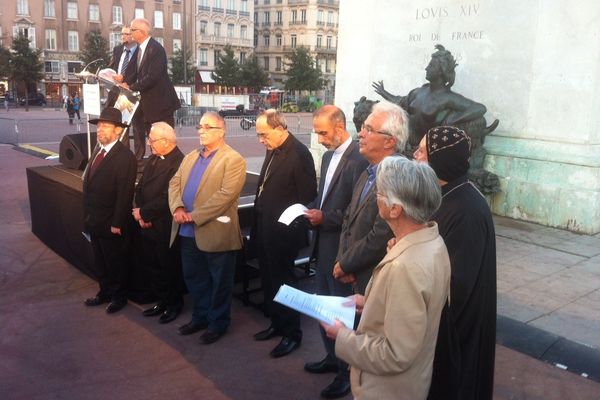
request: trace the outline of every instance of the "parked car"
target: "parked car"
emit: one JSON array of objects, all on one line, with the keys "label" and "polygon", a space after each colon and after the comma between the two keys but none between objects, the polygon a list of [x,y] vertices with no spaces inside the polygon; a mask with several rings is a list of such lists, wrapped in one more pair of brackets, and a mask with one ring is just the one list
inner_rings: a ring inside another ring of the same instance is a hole
[{"label": "parked car", "polygon": [[240,127],[244,130],[248,130],[255,126],[257,116],[260,110],[246,110],[243,104],[238,104],[235,109],[221,110],[218,112],[223,118],[230,117],[242,117],[240,120]]},{"label": "parked car", "polygon": [[24,106],[26,105],[26,103],[31,106],[31,105],[36,106],[45,106],[47,102],[43,94],[39,93],[35,94],[30,94],[27,99],[22,97],[19,101],[19,105]]}]

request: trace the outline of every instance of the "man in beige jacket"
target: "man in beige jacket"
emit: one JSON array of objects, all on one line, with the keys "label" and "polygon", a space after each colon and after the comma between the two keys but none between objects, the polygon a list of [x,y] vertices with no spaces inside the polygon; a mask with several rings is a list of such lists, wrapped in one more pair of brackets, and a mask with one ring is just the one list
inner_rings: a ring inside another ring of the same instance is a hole
[{"label": "man in beige jacket", "polygon": [[210,112],[204,114],[198,127],[201,147],[186,156],[169,184],[169,206],[173,216],[173,225],[171,235],[171,245],[176,239],[180,242],[183,276],[193,301],[193,309],[192,320],[179,328],[179,334],[186,335],[207,329],[200,338],[200,343],[207,344],[215,342],[224,334],[230,324],[230,310],[235,268],[235,251],[242,248],[242,240],[237,211],[239,196],[245,182],[246,162],[242,156],[225,143],[225,120],[216,113]]},{"label": "man in beige jacket", "polygon": [[427,222],[440,205],[441,195],[435,173],[427,166],[397,156],[385,158],[380,164],[377,173],[377,202],[380,216],[388,223],[395,236],[386,255],[375,268],[366,289],[365,296],[355,295],[357,310],[363,313],[356,332],[337,321],[332,325],[324,325],[327,335],[336,340],[335,355],[351,364],[351,387],[355,399],[423,400],[427,398],[432,374],[434,354],[441,312],[449,293],[450,265],[448,254],[435,222]]}]

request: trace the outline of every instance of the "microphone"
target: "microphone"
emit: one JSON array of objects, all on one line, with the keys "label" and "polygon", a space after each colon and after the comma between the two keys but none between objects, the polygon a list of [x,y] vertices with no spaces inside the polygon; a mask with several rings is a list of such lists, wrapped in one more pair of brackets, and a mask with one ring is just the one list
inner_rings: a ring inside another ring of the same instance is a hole
[{"label": "microphone", "polygon": [[82,79],[86,79],[91,77],[95,77],[99,71],[99,67],[96,73],[96,74],[92,73],[87,70],[87,68],[96,63],[99,61],[105,62],[104,61],[103,57],[98,59],[94,60],[89,63],[85,66],[81,72],[73,74],[76,76]]}]

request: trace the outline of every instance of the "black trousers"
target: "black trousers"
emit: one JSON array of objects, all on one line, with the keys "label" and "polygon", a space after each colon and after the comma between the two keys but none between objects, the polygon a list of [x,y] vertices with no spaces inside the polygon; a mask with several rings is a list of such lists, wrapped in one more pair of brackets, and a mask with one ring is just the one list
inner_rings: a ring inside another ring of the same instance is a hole
[{"label": "black trousers", "polygon": [[129,247],[130,241],[128,235],[113,235],[109,237],[101,237],[92,235],[91,239],[91,243],[94,256],[94,263],[99,274],[98,279],[100,288],[99,295],[104,297],[108,297],[113,301],[123,301],[127,299],[127,281],[129,273]]}]

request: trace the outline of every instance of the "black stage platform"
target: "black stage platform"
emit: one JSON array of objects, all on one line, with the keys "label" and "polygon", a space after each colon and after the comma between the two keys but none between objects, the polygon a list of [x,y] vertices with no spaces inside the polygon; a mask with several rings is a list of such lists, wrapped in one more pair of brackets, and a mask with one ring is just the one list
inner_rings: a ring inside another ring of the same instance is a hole
[{"label": "black stage platform", "polygon": [[[32,227],[32,232],[47,246],[77,268],[93,278],[98,278],[94,267],[92,250],[90,244],[82,234],[83,228],[82,171],[67,168],[61,165],[26,168],[30,203]],[[139,303],[153,302],[142,266],[132,257],[130,281],[129,285],[130,299]],[[253,202],[258,179],[258,175],[254,173],[247,173],[246,182],[241,194],[239,209],[240,225],[248,228],[251,224]],[[244,291],[247,287],[247,278],[245,268],[243,268]],[[134,222],[132,217],[132,226],[138,226]],[[136,246],[134,234],[134,241],[132,248]]]}]

